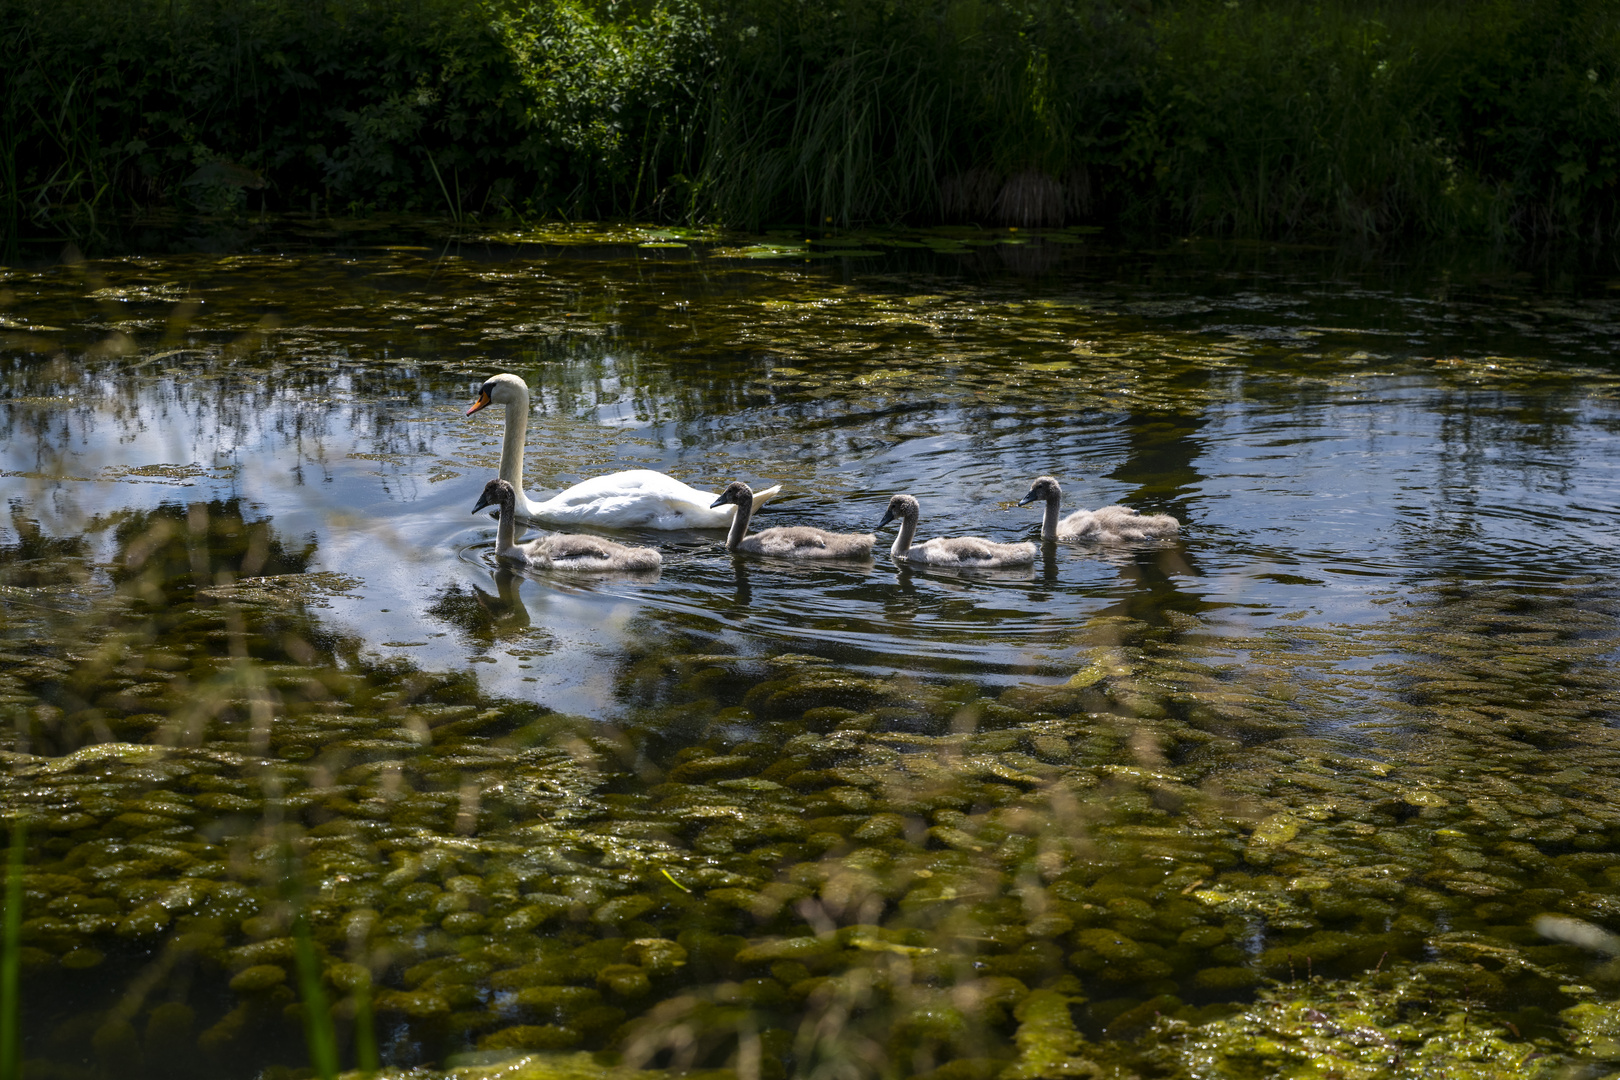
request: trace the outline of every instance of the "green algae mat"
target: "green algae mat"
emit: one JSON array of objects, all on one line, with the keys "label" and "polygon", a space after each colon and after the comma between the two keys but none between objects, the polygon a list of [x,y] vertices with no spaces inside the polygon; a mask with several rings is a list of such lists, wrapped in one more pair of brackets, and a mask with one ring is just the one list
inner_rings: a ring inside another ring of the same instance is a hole
[{"label": "green algae mat", "polygon": [[[30,1078],[288,1077],[365,1067],[396,1077],[1050,1080],[1072,1077],[1594,1077],[1620,1074],[1620,678],[1616,678],[1620,284],[1581,268],[1527,274],[1483,260],[1361,264],[1333,252],[1110,247],[1087,233],[717,234],[614,226],[453,237],[401,225],[283,221],[208,244],[184,237],[150,253],[0,270],[0,809],[22,831],[21,1074]],[[537,493],[618,468],[653,467],[714,491],[731,479],[784,484],[759,521],[869,532],[896,491],[919,497],[925,534],[1029,539],[1039,515],[1015,505],[1035,475],[1057,474],[1073,507],[1119,502],[1184,521],[1176,542],[1049,546],[1032,568],[973,575],[872,564],[814,568],[730,557],[709,532],[612,534],[662,550],[659,575],[622,580],[513,575],[493,562],[493,523],[468,513],[499,459],[499,423],[462,414],[479,381],[498,370],[521,374],[535,395],[525,474]]]}]

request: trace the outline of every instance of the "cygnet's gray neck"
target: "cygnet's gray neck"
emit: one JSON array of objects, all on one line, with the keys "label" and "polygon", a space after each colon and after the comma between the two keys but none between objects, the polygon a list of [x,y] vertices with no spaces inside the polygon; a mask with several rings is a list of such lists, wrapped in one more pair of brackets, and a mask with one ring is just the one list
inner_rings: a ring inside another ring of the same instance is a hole
[{"label": "cygnet's gray neck", "polygon": [[500,493],[496,554],[507,552],[515,546],[515,496],[513,490],[507,490]]},{"label": "cygnet's gray neck", "polygon": [[1042,529],[1042,540],[1055,540],[1057,536],[1057,527],[1059,519],[1059,507],[1060,497],[1057,493],[1046,498]]},{"label": "cygnet's gray neck", "polygon": [[735,551],[742,540],[746,536],[751,517],[753,499],[751,493],[738,493],[736,507],[726,543],[727,550]]},{"label": "cygnet's gray neck", "polygon": [[899,530],[891,549],[891,558],[903,558],[909,550],[916,530],[918,518],[916,514],[906,514],[901,517]]}]

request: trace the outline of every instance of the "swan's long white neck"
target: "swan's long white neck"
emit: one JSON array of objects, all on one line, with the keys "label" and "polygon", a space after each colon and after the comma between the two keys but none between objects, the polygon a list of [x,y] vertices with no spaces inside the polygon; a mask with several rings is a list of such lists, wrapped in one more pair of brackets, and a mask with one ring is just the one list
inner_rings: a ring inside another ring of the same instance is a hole
[{"label": "swan's long white neck", "polygon": [[505,430],[499,476],[511,484],[515,492],[523,492],[523,461],[530,400],[526,386],[513,386],[510,391],[514,396],[505,402]]},{"label": "swan's long white neck", "polygon": [[1059,519],[1059,509],[1060,495],[1055,493],[1048,497],[1046,501],[1042,527],[1042,540],[1055,540],[1057,536],[1057,526]]},{"label": "swan's long white neck", "polygon": [[909,550],[916,530],[918,518],[915,514],[907,514],[902,516],[897,536],[891,547],[891,558],[904,558]]},{"label": "swan's long white neck", "polygon": [[727,551],[735,551],[747,533],[752,513],[753,496],[748,493],[740,493],[728,534],[726,545]]}]

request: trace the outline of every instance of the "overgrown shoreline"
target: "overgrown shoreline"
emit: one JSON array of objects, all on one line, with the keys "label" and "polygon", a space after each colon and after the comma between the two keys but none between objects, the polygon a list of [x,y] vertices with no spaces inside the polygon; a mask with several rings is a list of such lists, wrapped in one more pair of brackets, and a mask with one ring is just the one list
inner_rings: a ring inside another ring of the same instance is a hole
[{"label": "overgrown shoreline", "polygon": [[565,0],[232,0],[6,0],[0,7],[0,62],[8,72],[0,105],[0,224],[12,256],[20,233],[93,237],[122,211],[159,205],[204,211],[313,209],[338,215],[397,209],[478,219],[621,218],[743,226],[959,221],[1019,225],[1106,223],[1233,236],[1570,238],[1603,243],[1620,231],[1620,13],[1606,0],[1495,0],[1484,4],[1185,0],[955,0],[910,6],[870,0],[722,4],[704,0],[595,4]]}]

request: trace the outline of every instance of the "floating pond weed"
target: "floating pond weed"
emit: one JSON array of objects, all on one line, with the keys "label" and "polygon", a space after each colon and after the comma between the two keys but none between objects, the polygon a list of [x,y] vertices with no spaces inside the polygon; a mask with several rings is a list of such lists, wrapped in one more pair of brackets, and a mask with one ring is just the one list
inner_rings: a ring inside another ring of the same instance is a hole
[{"label": "floating pond weed", "polygon": [[[196,253],[8,271],[0,571],[0,806],[28,827],[15,936],[26,1076],[270,1075],[301,1067],[472,1077],[793,1076],[1015,1080],[1062,1076],[1533,1075],[1612,1057],[1616,961],[1538,918],[1612,931],[1620,883],[1613,586],[1604,476],[1616,385],[1603,363],[1620,311],[1603,293],[1508,305],[1493,278],[1395,283],[1305,254],[1279,265],[1225,252],[1109,255],[1020,230],[1016,246],[971,228],[931,236],[968,252],[939,256],[913,232],[768,238],[773,248],[886,253],[857,259],[751,259],[742,237],[574,227],[535,248],[419,250],[387,234],[224,258]],[[1183,519],[1182,540],[1105,549],[1055,546],[1020,576],[738,565],[702,533],[656,537],[671,571],[652,586],[501,575],[467,492],[498,467],[498,435],[462,416],[469,386],[506,367],[523,373],[536,399],[529,465],[543,487],[642,464],[715,488],[738,476],[786,482],[777,519],[867,528],[889,492],[914,483],[976,531],[1022,540],[1036,525],[1011,509],[1031,477],[1052,468],[1085,506],[1118,500]],[[135,351],[97,348],[116,330]]]}]

